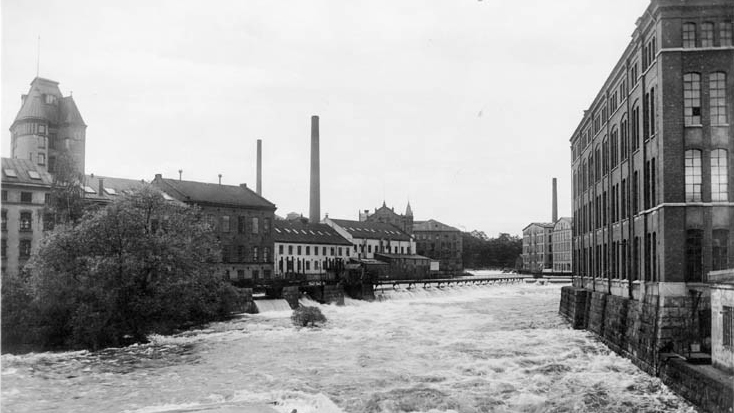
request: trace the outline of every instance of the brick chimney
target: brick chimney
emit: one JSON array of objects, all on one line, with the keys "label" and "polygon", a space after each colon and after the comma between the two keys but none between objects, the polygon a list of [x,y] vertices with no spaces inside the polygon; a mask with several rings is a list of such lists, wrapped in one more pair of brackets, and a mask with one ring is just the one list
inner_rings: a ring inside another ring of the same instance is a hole
[{"label": "brick chimney", "polygon": [[310,202],[309,219],[311,223],[320,223],[320,183],[319,138],[319,117],[315,115],[311,117],[311,160],[310,183]]},{"label": "brick chimney", "polygon": [[257,143],[257,160],[256,183],[256,192],[258,195],[262,195],[262,140],[258,138]]},{"label": "brick chimney", "polygon": [[554,223],[558,220],[557,203],[557,178],[552,178],[552,222]]}]

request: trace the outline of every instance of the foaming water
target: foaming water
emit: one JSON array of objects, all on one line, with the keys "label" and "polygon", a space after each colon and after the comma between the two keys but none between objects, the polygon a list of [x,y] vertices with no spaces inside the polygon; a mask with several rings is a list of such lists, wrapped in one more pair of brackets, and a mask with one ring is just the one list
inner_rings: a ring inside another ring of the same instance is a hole
[{"label": "foaming water", "polygon": [[283,299],[260,299],[258,300],[254,300],[255,305],[258,309],[258,313],[281,312],[285,311],[290,312],[291,308],[287,301]]},{"label": "foaming water", "polygon": [[329,321],[319,328],[293,328],[285,310],[246,316],[174,336],[153,336],[149,344],[95,352],[49,353],[2,357],[2,412],[50,410],[84,412],[115,411],[138,412],[189,412],[225,408],[247,410],[248,406],[262,406],[280,412],[419,412],[629,412],[644,411],[695,412],[691,406],[623,358],[616,356],[586,332],[569,329],[557,314],[560,285],[521,284],[378,290],[379,300],[370,303],[347,299],[344,306],[322,305],[303,297],[300,304],[318,306]]}]

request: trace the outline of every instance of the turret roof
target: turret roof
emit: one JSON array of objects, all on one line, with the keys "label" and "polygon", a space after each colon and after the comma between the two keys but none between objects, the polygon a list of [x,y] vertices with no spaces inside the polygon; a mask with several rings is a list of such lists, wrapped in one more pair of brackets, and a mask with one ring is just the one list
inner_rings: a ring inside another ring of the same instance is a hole
[{"label": "turret roof", "polygon": [[[86,126],[74,101],[72,96],[63,97],[58,87],[58,82],[38,77],[31,82],[31,87],[28,93],[25,97],[13,124],[26,119],[43,119],[48,121],[53,124],[62,124],[66,123]],[[47,104],[43,95],[53,95],[56,99],[56,103],[52,104]]]}]

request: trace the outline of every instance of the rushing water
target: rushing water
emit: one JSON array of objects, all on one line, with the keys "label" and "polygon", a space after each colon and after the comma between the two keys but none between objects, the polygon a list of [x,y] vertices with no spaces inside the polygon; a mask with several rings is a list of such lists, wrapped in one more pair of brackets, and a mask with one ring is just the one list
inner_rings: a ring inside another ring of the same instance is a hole
[{"label": "rushing water", "polygon": [[[560,291],[559,285],[516,284],[405,291],[384,291],[380,300],[370,303],[348,300],[346,306],[320,305],[329,322],[315,329],[294,328],[286,311],[272,311],[257,315],[244,315],[232,321],[214,324],[205,329],[167,337],[155,336],[150,344],[95,352],[45,353],[2,357],[2,412],[68,411],[73,412],[148,412],[216,410],[243,411],[244,406],[261,405],[286,413],[328,412],[631,412],[646,411],[695,412],[692,407],[661,384],[603,346],[588,333],[569,329],[557,314]],[[305,299],[304,304],[318,305]]]}]

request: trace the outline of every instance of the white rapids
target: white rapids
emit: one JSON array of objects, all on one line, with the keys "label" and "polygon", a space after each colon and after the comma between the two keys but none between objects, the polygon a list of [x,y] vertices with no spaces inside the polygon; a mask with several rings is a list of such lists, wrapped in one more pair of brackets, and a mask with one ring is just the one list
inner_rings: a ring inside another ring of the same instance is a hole
[{"label": "white rapids", "polygon": [[496,412],[695,412],[694,408],[627,360],[614,354],[588,333],[570,329],[557,314],[561,286],[518,283],[506,285],[465,286],[436,289],[389,290],[377,293],[383,298],[370,303],[346,299],[346,306],[321,305],[304,297],[302,305],[318,305],[329,321],[318,328],[296,328],[289,322],[290,311],[273,311],[245,316],[174,336],[152,336],[149,344],[95,352],[40,353],[2,356],[2,412],[68,411],[73,412],[221,412],[228,411],[327,412],[450,412],[473,413]]}]

